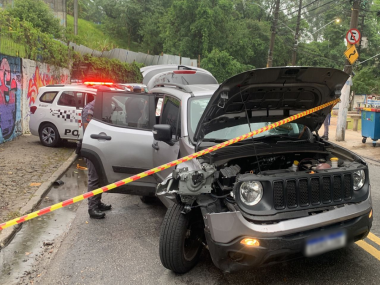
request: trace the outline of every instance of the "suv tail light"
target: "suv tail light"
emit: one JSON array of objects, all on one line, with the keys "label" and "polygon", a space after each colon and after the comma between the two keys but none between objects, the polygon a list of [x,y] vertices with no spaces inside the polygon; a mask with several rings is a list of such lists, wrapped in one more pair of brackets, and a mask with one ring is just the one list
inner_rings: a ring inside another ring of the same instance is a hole
[{"label": "suv tail light", "polygon": [[197,72],[194,70],[174,70],[173,73],[176,74],[194,74]]},{"label": "suv tail light", "polygon": [[34,114],[37,109],[37,106],[33,106],[29,108],[31,109],[30,110],[31,114]]}]

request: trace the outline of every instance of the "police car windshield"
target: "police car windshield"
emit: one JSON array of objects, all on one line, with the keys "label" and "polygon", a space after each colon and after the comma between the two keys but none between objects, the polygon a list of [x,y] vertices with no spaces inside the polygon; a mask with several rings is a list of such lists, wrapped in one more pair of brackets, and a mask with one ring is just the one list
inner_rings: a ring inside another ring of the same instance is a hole
[{"label": "police car windshield", "polygon": [[[295,123],[289,123],[259,134],[253,137],[255,138],[266,137],[276,137],[280,138],[287,137],[295,139],[303,139],[308,138],[309,131],[307,127],[301,124]],[[193,138],[196,129],[202,115],[211,97],[212,96],[203,96],[201,97],[193,97],[189,99],[189,124],[188,129],[190,137]],[[250,129],[247,123],[238,125],[211,132],[206,135],[204,139],[227,140],[243,135],[250,132]],[[256,122],[250,124],[252,130],[255,130],[264,127],[273,123],[274,122]]]}]

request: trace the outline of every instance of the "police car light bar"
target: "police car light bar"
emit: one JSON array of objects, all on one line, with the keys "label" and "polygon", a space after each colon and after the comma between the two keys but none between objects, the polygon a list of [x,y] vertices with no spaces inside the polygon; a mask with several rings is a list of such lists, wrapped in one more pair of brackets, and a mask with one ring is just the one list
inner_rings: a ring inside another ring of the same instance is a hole
[{"label": "police car light bar", "polygon": [[83,83],[86,85],[112,85],[115,83],[111,82],[87,82],[89,81]]}]

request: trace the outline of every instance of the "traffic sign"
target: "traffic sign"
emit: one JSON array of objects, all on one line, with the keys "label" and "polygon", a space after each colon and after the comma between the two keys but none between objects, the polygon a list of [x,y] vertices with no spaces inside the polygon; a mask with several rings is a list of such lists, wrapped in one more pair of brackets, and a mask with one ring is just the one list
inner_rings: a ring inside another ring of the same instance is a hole
[{"label": "traffic sign", "polygon": [[355,44],[359,42],[360,40],[360,35],[361,37],[359,30],[355,29],[351,29],[347,32],[346,37],[346,39],[349,44]]},{"label": "traffic sign", "polygon": [[355,45],[353,45],[345,51],[344,54],[350,63],[351,64],[352,64],[358,59],[359,55],[356,49]]}]

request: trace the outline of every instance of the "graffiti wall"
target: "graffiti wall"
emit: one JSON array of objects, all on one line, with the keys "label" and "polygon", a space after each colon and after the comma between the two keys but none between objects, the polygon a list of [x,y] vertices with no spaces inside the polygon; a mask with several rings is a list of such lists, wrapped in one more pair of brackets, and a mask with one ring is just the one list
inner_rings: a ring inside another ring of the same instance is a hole
[{"label": "graffiti wall", "polygon": [[35,101],[40,87],[45,86],[51,84],[61,84],[70,83],[70,73],[68,69],[63,68],[59,68],[46,64],[26,59],[22,59],[23,93],[23,106],[22,113],[25,114],[22,121],[23,132],[28,134],[29,130],[29,111],[30,107]]},{"label": "graffiti wall", "polygon": [[0,144],[13,139],[22,133],[21,114],[22,81],[21,60],[20,58],[8,56],[0,54]]}]

